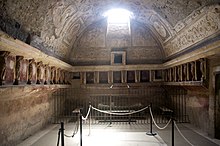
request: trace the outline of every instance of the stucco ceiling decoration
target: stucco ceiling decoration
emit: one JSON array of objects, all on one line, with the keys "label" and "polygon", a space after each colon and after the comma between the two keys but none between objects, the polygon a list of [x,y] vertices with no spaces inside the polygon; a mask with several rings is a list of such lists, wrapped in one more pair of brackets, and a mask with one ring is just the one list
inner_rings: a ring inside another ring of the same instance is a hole
[{"label": "stucco ceiling decoration", "polygon": [[[163,19],[158,17],[159,16],[156,12],[152,10],[147,7],[146,2],[139,1],[123,0],[115,2],[109,1],[98,0],[94,1],[84,1],[68,2],[60,1],[54,4],[48,12],[45,22],[46,22],[43,28],[42,35],[41,37],[48,43],[52,45],[53,44],[55,48],[59,48],[60,44],[62,44],[65,39],[59,39],[70,33],[72,33],[68,36],[73,36],[70,42],[75,42],[75,39],[90,25],[96,22],[101,19],[104,19],[103,15],[105,11],[109,10],[111,8],[116,7],[120,7],[125,8],[129,10],[134,13],[134,20],[144,23],[151,28],[156,32],[158,37],[163,37],[159,40],[165,40],[170,33],[171,28],[169,24]],[[73,28],[67,28],[75,25],[69,23],[77,23],[76,25],[81,29],[74,32],[68,31],[64,31]],[[64,43],[70,48],[74,45],[72,44]],[[51,40],[52,44],[47,40]]]},{"label": "stucco ceiling decoration", "polygon": [[[207,6],[215,4],[215,5],[219,5],[219,0],[145,0],[73,0],[56,0],[58,1],[50,0],[46,1],[38,0],[33,1],[17,0],[5,0],[0,4],[1,8],[0,15],[4,19],[12,19],[19,23],[27,31],[40,37],[33,41],[44,43],[49,47],[49,51],[62,58],[68,58],[75,48],[79,37],[92,25],[104,19],[103,14],[107,11],[113,8],[123,8],[131,11],[134,15],[133,21],[139,22],[146,26],[146,28],[150,29],[153,34],[164,49],[164,51],[167,57],[174,54],[179,51],[182,51],[185,47],[189,47],[191,45],[178,45],[178,40],[188,31],[190,26],[201,18],[206,13],[212,8],[206,7]],[[203,38],[197,39],[200,41],[208,35],[203,35]],[[211,32],[216,33],[216,30]]]}]

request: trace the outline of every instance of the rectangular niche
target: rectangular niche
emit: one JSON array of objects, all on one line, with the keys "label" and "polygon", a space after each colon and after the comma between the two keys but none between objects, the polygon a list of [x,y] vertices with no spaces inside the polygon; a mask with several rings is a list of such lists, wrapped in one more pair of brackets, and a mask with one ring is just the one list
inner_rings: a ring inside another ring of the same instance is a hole
[{"label": "rectangular niche", "polygon": [[121,71],[114,71],[113,74],[113,83],[121,83]]},{"label": "rectangular niche", "polygon": [[80,72],[74,72],[73,75],[73,79],[80,79]]},{"label": "rectangular niche", "polygon": [[135,71],[127,71],[127,83],[135,83]]},{"label": "rectangular niche", "polygon": [[146,70],[142,71],[140,71],[140,82],[149,82],[150,80],[150,71]]},{"label": "rectangular niche", "polygon": [[154,80],[157,81],[161,81],[163,79],[162,75],[163,77],[162,70],[155,70]]},{"label": "rectangular niche", "polygon": [[125,65],[126,63],[126,52],[124,51],[114,51],[112,52],[111,53],[111,65]]},{"label": "rectangular niche", "polygon": [[93,84],[94,82],[94,72],[86,72],[86,84]]},{"label": "rectangular niche", "polygon": [[99,72],[99,83],[103,84],[107,84],[108,82],[108,72]]}]

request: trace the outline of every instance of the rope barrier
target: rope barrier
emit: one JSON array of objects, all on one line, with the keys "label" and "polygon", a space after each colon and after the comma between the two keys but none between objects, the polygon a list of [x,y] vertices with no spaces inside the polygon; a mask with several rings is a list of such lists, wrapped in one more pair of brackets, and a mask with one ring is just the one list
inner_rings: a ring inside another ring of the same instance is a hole
[{"label": "rope barrier", "polygon": [[122,113],[110,112],[102,110],[99,109],[92,106],[91,105],[92,109],[93,109],[99,112],[108,114],[113,115],[129,115],[133,114],[138,113],[145,110],[145,109],[149,108],[149,105],[139,110],[125,113]]},{"label": "rope barrier", "polygon": [[[86,117],[83,117],[80,109],[80,134],[82,134],[82,120],[87,120],[88,116],[90,115],[91,109],[93,109],[99,112],[108,114],[113,115],[130,115],[141,112],[149,108],[150,113],[151,117],[151,128],[152,126],[152,120],[154,124],[158,129],[162,130],[166,128],[167,128],[171,121],[172,121],[172,132],[173,138],[172,143],[174,146],[174,126],[175,126],[177,130],[183,138],[189,145],[194,146],[182,133],[178,127],[175,121],[171,120],[174,118],[169,119],[168,123],[163,127],[158,126],[154,118],[151,107],[153,105],[149,105],[139,110],[130,112],[121,113],[113,112],[109,111],[101,110],[92,106],[93,105],[89,105],[89,107],[88,111],[86,115]],[[73,132],[72,136],[67,135],[63,133],[64,136],[70,138],[71,136],[71,138],[75,136],[75,134],[77,134],[79,127],[79,120],[77,120],[77,123]],[[61,125],[61,129],[59,129],[58,136],[57,146],[59,146],[60,137],[62,130],[62,122]],[[80,137],[80,143],[82,146],[82,137]],[[151,133],[149,134],[155,134],[153,133],[152,132],[152,127],[151,129]],[[64,131],[64,128],[63,129]],[[64,137],[63,138],[64,140]]]},{"label": "rope barrier", "polygon": [[72,138],[78,133],[79,125],[79,120],[77,120],[76,125],[74,129],[73,134],[71,135],[64,134],[65,137]]},{"label": "rope barrier", "polygon": [[158,129],[162,130],[166,128],[168,128],[166,127],[170,124],[171,120],[172,119],[169,120],[167,124],[163,127],[159,127],[155,121],[155,120],[152,113],[151,108],[150,106],[149,111],[150,109],[150,114],[152,118],[153,122]]},{"label": "rope barrier", "polygon": [[91,109],[91,105],[89,105],[89,107],[88,111],[86,115],[86,117],[83,117],[82,115],[82,120],[85,120],[83,121],[87,120],[88,117],[90,113]]},{"label": "rope barrier", "polygon": [[182,133],[176,124],[176,122],[174,122],[174,124],[177,130],[184,139],[189,145],[194,146]]}]

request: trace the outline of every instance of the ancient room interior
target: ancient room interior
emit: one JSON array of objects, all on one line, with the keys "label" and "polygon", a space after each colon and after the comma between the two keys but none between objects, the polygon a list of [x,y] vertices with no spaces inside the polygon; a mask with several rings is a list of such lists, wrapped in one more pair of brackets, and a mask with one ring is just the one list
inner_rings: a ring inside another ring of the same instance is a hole
[{"label": "ancient room interior", "polygon": [[[27,145],[38,146],[44,146],[55,145],[59,142],[57,134],[60,129],[60,123],[64,123],[66,133],[70,134],[75,127],[76,137],[69,138],[65,135],[65,145],[80,145],[82,140],[84,145],[138,146],[136,145],[183,146],[193,145],[202,146],[214,146],[220,145],[220,0],[214,0],[36,0],[32,1],[16,0],[0,0],[0,142],[1,146]],[[89,131],[94,138],[96,134],[103,135],[103,143],[100,138],[95,140],[85,136],[79,140],[78,124],[83,116],[90,119],[82,122],[84,136]],[[156,135],[150,136],[145,133],[150,131],[152,135],[152,127]],[[152,140],[160,140],[152,144],[146,143]],[[128,136],[123,140],[119,138],[123,134]],[[113,137],[109,136],[108,130],[113,133]],[[79,108],[80,113],[73,113]],[[162,126],[164,130],[156,129]],[[174,124],[175,129],[171,131]],[[106,133],[108,138],[104,137]]]}]

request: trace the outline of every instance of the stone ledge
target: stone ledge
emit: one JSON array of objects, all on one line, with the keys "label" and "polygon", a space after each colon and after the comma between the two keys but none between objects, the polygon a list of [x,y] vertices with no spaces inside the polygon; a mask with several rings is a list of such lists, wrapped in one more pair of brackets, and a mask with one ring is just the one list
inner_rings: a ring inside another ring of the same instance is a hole
[{"label": "stone ledge", "polygon": [[33,88],[37,87],[38,88],[40,87],[48,89],[52,88],[50,89],[57,88],[67,88],[71,87],[71,85],[67,85],[57,84],[55,85],[6,85],[0,86],[0,90],[6,88],[13,88],[11,87],[16,88],[29,88],[27,87]]},{"label": "stone ledge", "polygon": [[9,51],[11,55],[15,55],[15,56],[19,55],[20,56],[24,56],[25,59],[33,59],[33,58],[38,62],[42,61],[44,64],[48,64],[51,66],[53,66],[64,69],[68,71],[70,71],[72,67],[72,66],[67,63],[64,62],[54,57],[48,55],[39,50],[38,49],[31,46],[17,39],[12,38],[12,37],[5,33],[1,31],[0,32],[0,51]]}]

